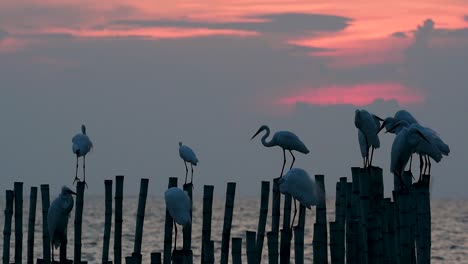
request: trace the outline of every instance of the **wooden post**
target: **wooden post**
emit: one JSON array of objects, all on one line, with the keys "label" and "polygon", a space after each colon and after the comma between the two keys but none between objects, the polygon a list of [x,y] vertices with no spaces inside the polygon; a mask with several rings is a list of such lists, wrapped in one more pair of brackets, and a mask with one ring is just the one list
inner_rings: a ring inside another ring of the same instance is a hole
[{"label": "wooden post", "polygon": [[383,263],[388,263],[388,264],[396,262],[395,257],[395,253],[394,222],[393,209],[394,211],[393,204],[390,198],[385,198],[384,200],[383,233],[384,255]]},{"label": "wooden post", "polygon": [[22,263],[22,254],[23,224],[23,218],[22,220],[23,214],[23,182],[15,182],[14,185],[15,207],[14,216],[15,214],[15,263],[18,264]]},{"label": "wooden post", "polygon": [[393,220],[394,226],[393,224],[394,230],[393,229],[394,235],[394,243],[395,260],[394,264],[395,263],[399,264],[400,262],[400,254],[401,256],[400,249],[400,231],[399,210],[399,199],[398,192],[396,191],[392,191],[393,201],[394,199],[393,206]]},{"label": "wooden post", "polygon": [[353,264],[357,263],[357,243],[354,241],[358,241],[357,229],[358,222],[356,219],[355,209],[353,206],[355,205],[354,200],[353,188],[354,184],[353,182],[346,183],[346,263]]},{"label": "wooden post", "polygon": [[29,214],[28,229],[27,251],[27,263],[29,264],[33,264],[34,262],[34,233],[35,227],[36,213],[37,191],[37,187],[31,187],[30,192]]},{"label": "wooden post", "polygon": [[228,264],[230,237],[231,233],[232,219],[234,204],[236,184],[235,182],[228,182],[227,185],[225,208],[224,220],[222,236],[221,251],[221,259],[220,264]]},{"label": "wooden post", "polygon": [[84,193],[85,183],[80,181],[77,182],[76,191],[77,195],[76,196],[75,214],[74,227],[74,263],[81,263],[81,250],[82,220],[83,211],[84,197]]},{"label": "wooden post", "polygon": [[[184,258],[184,262],[185,264],[189,264],[193,263],[193,256],[191,248],[192,230],[192,222],[190,225],[183,227],[183,242]],[[183,187],[184,191],[188,194],[191,204],[192,205],[193,205],[192,194],[193,187],[192,183],[188,183],[190,184],[184,184]],[[190,214],[191,220],[192,218],[192,207],[191,205]]]},{"label": "wooden post", "polygon": [[135,264],[134,260],[132,256],[126,256],[125,259],[125,263],[128,264]]},{"label": "wooden post", "polygon": [[347,185],[347,178],[342,176],[337,184],[336,197],[336,215],[335,219],[336,225],[336,262],[333,263],[344,263],[345,259],[345,227],[347,204],[346,205]]},{"label": "wooden post", "polygon": [[283,264],[289,264],[290,262],[291,245],[292,231],[290,227],[291,223],[291,213],[292,199],[291,195],[287,194],[284,195],[283,220],[283,228],[281,229],[280,252],[280,263]]},{"label": "wooden post", "polygon": [[266,224],[268,212],[269,192],[270,186],[268,181],[262,181],[261,186],[261,198],[260,213],[257,231],[256,245],[257,253],[257,263],[260,264],[262,259],[262,253],[264,241]]},{"label": "wooden post", "polygon": [[314,263],[327,263],[328,261],[327,243],[328,243],[327,227],[326,206],[326,193],[324,183],[324,175],[315,175],[315,181],[317,185],[322,191],[324,197],[320,197],[316,206],[316,220],[314,225],[313,242],[313,255]]},{"label": "wooden post", "polygon": [[48,231],[48,211],[50,204],[49,185],[47,184],[43,184],[40,186],[41,190],[42,212],[42,229],[43,235],[42,239],[43,249],[43,260],[45,264],[47,264],[51,263],[51,250],[50,245],[51,247],[50,239]]},{"label": "wooden post", "polygon": [[[141,255],[141,250],[142,238],[144,221],[146,204],[148,190],[148,186],[149,180],[150,179],[142,178],[140,184],[140,190],[138,203],[137,214],[136,225],[135,236],[134,249],[133,253],[137,255]],[[136,263],[139,264],[141,263]]]},{"label": "wooden post", "polygon": [[256,240],[256,232],[252,231],[246,231],[246,245],[247,263],[249,264],[253,264],[257,263]]},{"label": "wooden post", "polygon": [[368,226],[367,219],[369,214],[370,208],[370,200],[369,196],[370,188],[370,169],[366,168],[365,169],[361,168],[359,172],[359,182],[360,204],[360,237],[361,241],[360,245],[362,246],[360,249],[360,263],[365,264],[369,263],[368,258],[369,254],[368,245],[367,240],[368,242]]},{"label": "wooden post", "polygon": [[429,190],[430,182],[430,175],[423,175],[421,182],[416,185],[416,192],[417,214],[417,231],[418,235],[417,246],[418,252],[417,257],[418,263],[430,263],[431,259],[431,221],[430,198],[430,194]]},{"label": "wooden post", "polygon": [[161,261],[161,252],[152,252],[150,256],[151,256],[151,260],[150,264],[159,264],[163,263]]},{"label": "wooden post", "polygon": [[123,211],[122,213],[123,199],[123,192],[124,176],[120,175],[116,177],[115,201],[115,216],[114,223],[115,227],[114,238],[114,264],[122,264],[122,240],[121,242],[122,235]]},{"label": "wooden post", "polygon": [[214,264],[214,241],[212,240],[211,239],[207,245],[206,245],[204,254],[205,256],[205,260],[204,264]]},{"label": "wooden post", "polygon": [[338,260],[339,255],[338,250],[338,232],[337,230],[338,226],[338,222],[329,222],[330,238],[330,247],[331,263],[339,263],[339,258]]},{"label": "wooden post", "polygon": [[106,263],[109,259],[109,248],[110,236],[112,220],[112,180],[106,180],[104,181],[105,189],[105,217],[104,232],[103,243],[102,264]]},{"label": "wooden post", "polygon": [[400,263],[411,263],[410,232],[410,228],[408,218],[409,210],[409,206],[410,200],[409,193],[400,191],[398,194],[399,220],[400,229],[399,227],[400,234],[400,239],[399,243],[400,249]]},{"label": "wooden post", "polygon": [[[167,209],[166,208],[165,225],[164,242],[164,246],[163,263],[165,264],[169,264],[171,263],[171,259],[172,253],[171,254],[172,244],[172,238],[173,224],[173,220],[169,213]],[[169,179],[168,188],[175,187],[177,187],[177,177],[170,177]]]},{"label": "wooden post", "polygon": [[303,264],[304,262],[304,228],[301,226],[297,226],[293,228],[294,230],[294,241],[295,259],[295,264]]},{"label": "wooden post", "polygon": [[10,245],[11,229],[11,225],[13,213],[14,191],[10,190],[6,190],[6,197],[5,216],[3,236],[3,264],[9,264],[10,252]]},{"label": "wooden post", "polygon": [[267,232],[268,252],[268,263],[271,264],[277,264],[278,262],[278,234],[272,231],[268,232]]},{"label": "wooden post", "polygon": [[209,242],[210,242],[211,236],[211,230],[212,210],[213,194],[214,186],[210,185],[204,185],[203,204],[203,212],[202,235],[201,258],[201,264],[205,263],[205,251],[204,249]]},{"label": "wooden post", "polygon": [[232,264],[242,264],[242,238],[237,237],[233,237],[232,240]]}]

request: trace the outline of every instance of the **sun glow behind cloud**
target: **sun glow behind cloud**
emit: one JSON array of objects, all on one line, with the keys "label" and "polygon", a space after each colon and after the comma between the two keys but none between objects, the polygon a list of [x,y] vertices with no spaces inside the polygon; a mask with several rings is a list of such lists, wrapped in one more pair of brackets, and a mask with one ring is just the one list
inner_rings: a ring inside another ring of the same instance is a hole
[{"label": "sun glow behind cloud", "polygon": [[423,93],[418,91],[412,90],[400,84],[387,83],[381,84],[362,84],[351,86],[340,86],[322,87],[314,89],[310,89],[304,90],[294,95],[281,98],[277,101],[277,104],[289,106],[298,103],[303,103],[317,105],[330,105],[349,104],[357,106],[362,106],[370,104],[378,99],[389,100],[394,100],[403,105],[416,104],[420,104],[425,101],[425,97]]}]

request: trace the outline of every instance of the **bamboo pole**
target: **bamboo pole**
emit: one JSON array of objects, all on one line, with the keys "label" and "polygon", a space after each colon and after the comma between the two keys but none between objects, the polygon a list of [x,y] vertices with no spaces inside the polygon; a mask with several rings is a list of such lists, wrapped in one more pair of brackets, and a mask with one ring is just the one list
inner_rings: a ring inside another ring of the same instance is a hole
[{"label": "bamboo pole", "polygon": [[338,226],[338,222],[329,222],[330,238],[330,247],[331,263],[337,263],[339,262],[338,243],[338,232],[337,230]]},{"label": "bamboo pole", "polygon": [[337,222],[336,227],[336,238],[337,236],[336,245],[336,252],[337,256],[336,257],[336,263],[344,263],[345,259],[345,227],[347,204],[346,205],[347,185],[347,178],[342,176],[337,184],[336,199],[335,206],[336,204],[336,214],[335,221]]},{"label": "bamboo pole", "polygon": [[265,230],[268,212],[269,193],[270,187],[270,183],[267,181],[262,181],[261,186],[261,198],[260,213],[257,231],[256,245],[257,253],[257,263],[260,264],[262,259],[262,254],[265,234]]},{"label": "bamboo pole", "polygon": [[320,197],[316,206],[316,220],[314,225],[313,244],[314,263],[327,263],[328,261],[327,243],[328,243],[327,227],[326,206],[326,193],[324,183],[324,175],[315,175],[315,181],[317,185],[322,191],[324,197]]},{"label": "bamboo pole", "polygon": [[393,219],[394,226],[393,224],[394,231],[393,229],[394,235],[394,241],[395,263],[399,264],[400,262],[400,258],[401,254],[400,249],[400,231],[399,210],[399,199],[398,192],[396,191],[392,191],[393,201]]},{"label": "bamboo pole", "polygon": [[272,231],[268,232],[267,232],[268,252],[268,263],[271,264],[277,264],[278,262],[278,234]]},{"label": "bamboo pole", "polygon": [[135,264],[135,262],[132,256],[126,256],[125,259],[125,263],[128,264]]},{"label": "bamboo pole", "polygon": [[410,229],[408,216],[409,212],[409,206],[410,200],[409,193],[400,191],[398,194],[399,220],[399,224],[400,228],[399,229],[400,239],[399,243],[400,251],[400,263],[411,263],[411,250],[410,246],[411,242],[410,235],[411,230]]},{"label": "bamboo pole", "polygon": [[15,209],[14,213],[15,217],[15,263],[18,264],[22,263],[22,253],[23,231],[23,218],[22,220],[23,214],[23,182],[14,182]]},{"label": "bamboo pole", "polygon": [[280,250],[280,263],[282,264],[286,264],[290,263],[291,241],[292,235],[292,231],[290,227],[291,223],[291,213],[292,199],[291,195],[287,194],[284,195],[283,220],[283,228],[281,229]]},{"label": "bamboo pole", "polygon": [[417,231],[419,233],[418,246],[418,254],[417,258],[419,263],[430,263],[431,259],[431,221],[430,198],[430,194],[429,190],[430,186],[430,175],[423,175],[422,180],[416,187],[417,218],[417,222],[418,226]]},{"label": "bamboo pole", "polygon": [[112,180],[106,180],[104,181],[105,189],[105,218],[104,231],[103,244],[102,263],[105,264],[109,259],[109,250],[110,236],[112,220]]},{"label": "bamboo pole", "polygon": [[27,251],[27,263],[29,264],[33,264],[34,262],[34,233],[35,227],[36,213],[37,191],[37,187],[31,187],[30,192],[29,213],[28,230]]},{"label": "bamboo pole", "polygon": [[252,231],[246,231],[246,245],[247,263],[249,264],[253,264],[257,263],[256,241],[256,232]]},{"label": "bamboo pole", "polygon": [[135,256],[137,264],[140,264],[138,260],[142,258],[137,258],[141,255],[141,250],[142,238],[144,222],[146,203],[147,198],[148,188],[149,179],[145,178],[142,178],[140,184],[139,200],[138,201],[137,215],[136,224],[135,235],[134,250],[132,255],[135,254]]},{"label": "bamboo pole", "polygon": [[151,256],[150,260],[151,260],[150,264],[159,264],[163,263],[161,261],[161,252],[152,252],[150,256]]},{"label": "bamboo pole", "polygon": [[242,238],[237,237],[233,237],[232,240],[232,264],[241,264],[242,262]]},{"label": "bamboo pole", "polygon": [[295,260],[295,264],[303,264],[304,262],[304,228],[300,226],[296,226],[295,228],[294,226],[294,240]]},{"label": "bamboo pole", "polygon": [[370,201],[369,197],[370,187],[370,173],[369,169],[362,169],[362,167],[359,171],[359,181],[360,203],[360,237],[361,241],[360,245],[362,246],[360,249],[360,263],[365,264],[369,263],[368,258],[369,254],[368,245],[367,240],[368,242],[368,226],[367,219],[369,214],[370,208]]},{"label": "bamboo pole", "polygon": [[207,245],[206,244],[205,250],[205,254],[204,252],[205,258],[205,264],[213,264],[215,260],[214,255],[214,241],[212,240],[211,239]]},{"label": "bamboo pole", "polygon": [[214,186],[210,185],[204,185],[203,204],[203,215],[202,232],[202,236],[201,259],[201,264],[205,263],[205,251],[204,249],[209,242],[210,242],[211,236],[211,228],[212,214],[212,210],[213,194]]},{"label": "bamboo pole", "polygon": [[6,190],[6,197],[5,216],[3,236],[3,264],[9,264],[10,252],[10,247],[11,229],[11,225],[13,213],[14,193],[14,191],[10,190]]},{"label": "bamboo pole", "polygon": [[358,241],[357,231],[356,229],[358,221],[356,219],[356,215],[354,212],[353,187],[354,183],[350,182],[346,184],[346,263],[353,264],[357,263],[357,246],[355,241]]},{"label": "bamboo pole", "polygon": [[43,235],[42,239],[43,249],[43,260],[45,264],[49,264],[51,262],[51,258],[50,254],[51,252],[50,245],[51,247],[50,239],[48,231],[48,210],[50,205],[49,186],[48,184],[43,184],[40,186],[41,190],[42,212],[42,229]]},{"label": "bamboo pole", "polygon": [[393,204],[390,198],[384,198],[384,204],[385,206],[383,220],[384,220],[383,225],[383,236],[384,252],[384,256],[383,263],[395,263],[395,254],[394,227]]},{"label": "bamboo pole", "polygon": [[[190,223],[190,225],[183,227],[183,241],[184,259],[184,263],[189,264],[193,263],[193,255],[191,250],[192,228],[192,223]],[[184,184],[183,187],[184,191],[188,194],[191,204],[192,205],[193,205],[192,194],[193,187],[192,183],[188,183],[190,184]],[[190,212],[190,216],[192,220],[192,209],[193,207],[191,205]]]},{"label": "bamboo pole", "polygon": [[83,211],[84,197],[84,193],[85,183],[80,181],[77,182],[76,191],[77,195],[76,196],[75,217],[74,224],[74,263],[81,263],[81,249],[82,243],[81,245],[82,229],[82,219]]},{"label": "bamboo pole", "polygon": [[114,264],[122,264],[122,242],[121,240],[122,236],[122,232],[123,216],[122,212],[123,200],[123,192],[124,176],[120,175],[116,177],[115,201],[115,216],[114,223],[115,227],[114,236]]},{"label": "bamboo pole", "polygon": [[[163,263],[166,264],[171,264],[172,238],[173,224],[173,220],[170,214],[166,208],[165,225],[164,242],[164,246]],[[175,187],[177,187],[177,177],[170,177],[169,179],[168,188]]]},{"label": "bamboo pole", "polygon": [[234,182],[228,182],[227,185],[225,208],[224,220],[222,236],[221,251],[221,259],[220,264],[227,264],[229,257],[229,249],[231,230],[232,222],[232,218],[234,206],[236,183]]}]

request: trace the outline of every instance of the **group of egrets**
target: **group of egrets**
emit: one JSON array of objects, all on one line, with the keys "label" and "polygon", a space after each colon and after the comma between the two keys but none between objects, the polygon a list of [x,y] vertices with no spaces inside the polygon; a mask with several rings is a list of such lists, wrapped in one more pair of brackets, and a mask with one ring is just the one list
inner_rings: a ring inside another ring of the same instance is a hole
[{"label": "group of egrets", "polygon": [[[355,125],[358,129],[358,137],[361,153],[363,159],[364,167],[371,167],[374,149],[379,148],[380,144],[378,134],[384,127],[387,133],[397,134],[392,144],[391,155],[390,170],[400,181],[400,186],[405,189],[408,187],[404,183],[402,176],[408,162],[410,163],[409,168],[411,172],[412,154],[417,153],[420,158],[420,171],[419,180],[420,182],[423,174],[430,174],[431,170],[431,159],[437,162],[441,161],[443,155],[447,156],[450,151],[449,147],[434,130],[420,125],[416,119],[406,110],[400,110],[396,112],[394,116],[383,119],[365,110],[355,110]],[[372,150],[369,156],[369,149]]]}]

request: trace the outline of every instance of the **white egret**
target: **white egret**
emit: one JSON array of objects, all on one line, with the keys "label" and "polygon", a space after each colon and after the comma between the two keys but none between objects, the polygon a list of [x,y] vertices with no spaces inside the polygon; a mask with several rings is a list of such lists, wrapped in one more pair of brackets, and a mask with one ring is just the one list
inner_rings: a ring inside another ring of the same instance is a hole
[{"label": "white egret", "polygon": [[190,199],[186,193],[181,189],[176,187],[172,187],[165,191],[165,199],[166,207],[174,222],[175,233],[174,246],[174,250],[176,250],[177,232],[177,227],[176,223],[185,227],[189,226],[191,223],[191,203]]},{"label": "white egret", "polygon": [[404,183],[402,176],[404,169],[410,158],[410,157],[415,151],[418,145],[424,141],[430,144],[430,142],[422,132],[417,128],[413,126],[408,128],[398,124],[395,126],[400,126],[399,132],[395,138],[392,145],[391,156],[391,160],[390,171],[397,177],[398,177],[402,186],[407,187]]},{"label": "white egret", "polygon": [[270,147],[277,146],[281,147],[283,151],[283,164],[280,176],[281,179],[286,161],[286,157],[285,150],[289,151],[293,159],[290,168],[291,169],[295,161],[295,157],[292,152],[293,150],[304,154],[308,154],[309,152],[308,148],[305,145],[294,133],[287,131],[279,131],[275,132],[271,140],[268,143],[266,140],[270,134],[270,129],[267,125],[262,125],[257,132],[253,135],[251,139],[255,138],[258,134],[265,130],[266,132],[264,136],[261,139],[262,144],[266,147]]},{"label": "white egret", "polygon": [[52,248],[52,261],[54,257],[54,247],[57,248],[65,242],[66,245],[67,233],[67,229],[68,221],[70,213],[73,208],[74,204],[74,200],[71,194],[76,195],[76,193],[67,187],[63,186],[60,194],[51,204],[48,210],[48,228],[50,240]]},{"label": "white egret", "polygon": [[199,161],[194,152],[191,148],[187,146],[182,144],[182,142],[179,142],[179,154],[182,159],[183,159],[186,170],[185,180],[185,184],[187,183],[187,179],[188,171],[187,162],[190,163],[191,167],[191,184],[193,181],[193,166],[197,166],[197,164]]},{"label": "white egret", "polygon": [[87,187],[85,176],[85,157],[89,151],[93,148],[93,144],[89,138],[86,133],[86,126],[82,124],[81,129],[82,132],[75,135],[72,139],[72,144],[73,142],[72,149],[73,152],[76,156],[76,171],[75,178],[73,183],[80,179],[77,177],[78,169],[78,159],[79,157],[83,157],[83,181]]},{"label": "white egret", "polygon": [[[378,130],[382,119],[377,116],[372,114],[365,110],[358,110],[358,108],[355,112],[355,118],[354,123],[356,127],[363,135],[358,134],[359,141],[361,150],[361,154],[365,154],[364,160],[364,164],[370,167],[372,164],[373,153],[375,149],[380,147],[380,142],[378,136]],[[369,148],[373,149],[372,150],[369,160]],[[367,149],[366,151],[363,151],[363,147]]]},{"label": "white egret", "polygon": [[290,194],[294,199],[294,212],[293,219],[291,224],[291,228],[292,228],[297,211],[296,200],[307,208],[309,209],[318,203],[319,199],[323,198],[323,191],[318,187],[313,179],[309,175],[306,171],[300,168],[291,168],[279,181],[279,188],[281,193],[286,194]]}]

